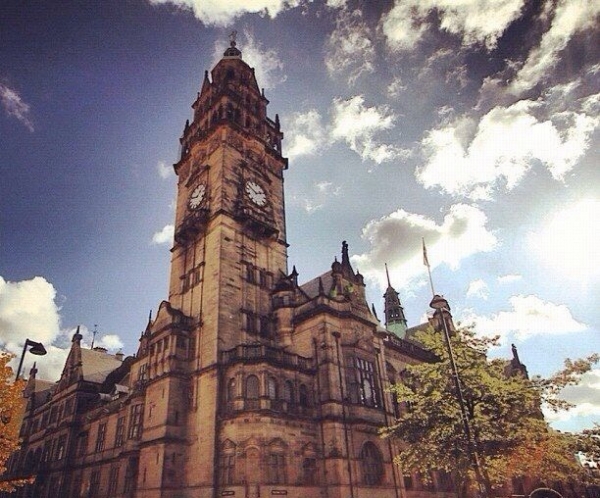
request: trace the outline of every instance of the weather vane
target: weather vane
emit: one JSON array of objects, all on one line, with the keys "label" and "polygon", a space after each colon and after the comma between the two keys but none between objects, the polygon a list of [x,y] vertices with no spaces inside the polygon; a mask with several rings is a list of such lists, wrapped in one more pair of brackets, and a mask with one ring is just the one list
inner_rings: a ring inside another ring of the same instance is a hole
[{"label": "weather vane", "polygon": [[234,30],[229,34],[230,42],[231,46],[234,47],[236,46],[236,40],[237,32],[238,31]]}]

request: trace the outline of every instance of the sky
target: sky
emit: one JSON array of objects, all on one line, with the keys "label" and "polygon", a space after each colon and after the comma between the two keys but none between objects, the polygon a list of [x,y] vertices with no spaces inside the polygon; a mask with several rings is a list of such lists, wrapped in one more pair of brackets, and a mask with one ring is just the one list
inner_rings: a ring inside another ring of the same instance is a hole
[{"label": "sky", "polygon": [[[171,167],[178,159],[179,139],[206,70],[211,70],[229,44],[229,32],[237,30],[237,44],[270,102],[269,117],[279,115],[284,133],[283,154],[290,159],[285,179],[289,260],[303,283],[328,270],[346,239],[354,266],[366,277],[368,297],[382,318],[386,263],[411,327],[425,321],[432,295],[422,256],[422,238],[426,243],[435,291],[448,298],[455,321],[474,325],[479,333],[501,336],[492,356],[509,357],[512,342],[532,375],[548,376],[562,367],[565,358],[578,358],[600,351],[600,174],[598,168],[600,136],[600,3],[587,0],[364,0],[101,0],[55,2],[3,0],[0,18],[0,348],[19,354],[26,338],[45,343],[50,354],[42,358],[26,355],[25,372],[37,358],[40,377],[58,380],[74,330],[79,325],[89,346],[96,328],[95,344],[134,355],[149,313],[166,299],[177,180]],[[600,421],[600,369],[599,365],[564,395],[576,405],[569,413],[547,414],[554,427],[577,431]]]}]

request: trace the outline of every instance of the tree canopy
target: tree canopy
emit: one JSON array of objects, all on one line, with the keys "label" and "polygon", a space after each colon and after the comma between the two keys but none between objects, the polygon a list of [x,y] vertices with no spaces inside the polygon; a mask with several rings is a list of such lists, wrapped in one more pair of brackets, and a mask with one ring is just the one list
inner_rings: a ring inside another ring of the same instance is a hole
[{"label": "tree canopy", "polygon": [[549,378],[529,378],[519,369],[511,371],[509,362],[501,359],[488,359],[488,349],[498,344],[498,338],[479,338],[472,329],[462,328],[452,334],[451,340],[471,435],[470,442],[466,435],[446,342],[442,334],[430,330],[418,336],[424,347],[434,353],[439,361],[406,366],[402,376],[403,382],[391,387],[403,409],[393,425],[383,429],[383,436],[397,438],[401,449],[396,459],[403,469],[418,471],[425,477],[432,471],[443,471],[453,475],[459,495],[465,495],[469,486],[475,486],[477,482],[472,459],[477,458],[479,470],[479,483],[486,496],[491,496],[514,477],[535,476],[545,481],[582,482],[589,477],[574,455],[582,446],[582,440],[552,430],[544,420],[541,410],[542,403],[554,410],[569,408],[569,404],[560,398],[560,392],[563,387],[577,383],[581,375],[589,370],[598,359],[598,355],[575,361],[566,360],[564,369]]}]

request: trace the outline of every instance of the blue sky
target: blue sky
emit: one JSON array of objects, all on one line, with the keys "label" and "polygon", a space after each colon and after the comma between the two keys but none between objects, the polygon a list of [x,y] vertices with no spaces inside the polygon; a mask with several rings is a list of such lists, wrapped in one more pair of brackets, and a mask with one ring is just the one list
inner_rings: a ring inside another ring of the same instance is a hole
[{"label": "blue sky", "polygon": [[[44,341],[51,353],[39,361],[41,375],[57,379],[75,326],[81,325],[88,342],[97,323],[97,343],[133,354],[149,313],[166,297],[175,186],[171,165],[178,159],[178,140],[205,72],[220,58],[233,28],[244,59],[252,66],[270,102],[269,115],[279,114],[285,136],[283,150],[291,162],[285,178],[290,270],[295,264],[304,282],[327,270],[347,239],[353,263],[367,278],[369,298],[382,315],[386,262],[411,326],[423,321],[431,297],[421,253],[421,237],[426,239],[436,290],[448,298],[456,320],[475,324],[481,333],[501,335],[501,346],[493,354],[507,357],[514,342],[532,374],[547,375],[560,368],[564,359],[599,352],[600,232],[599,146],[600,70],[598,4],[584,0],[510,0],[484,1],[416,0],[369,2],[256,0],[252,1],[146,0],[70,2],[19,2],[3,1],[0,24],[0,347],[19,353],[25,338]],[[578,405],[570,414],[553,415],[554,425],[565,430],[586,427],[600,419],[600,370],[593,370],[579,387],[564,394]]]}]

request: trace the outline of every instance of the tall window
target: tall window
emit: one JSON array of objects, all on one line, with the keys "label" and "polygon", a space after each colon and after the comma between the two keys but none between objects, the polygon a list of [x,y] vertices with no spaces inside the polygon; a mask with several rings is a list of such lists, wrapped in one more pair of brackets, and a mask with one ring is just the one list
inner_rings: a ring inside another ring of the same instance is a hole
[{"label": "tall window", "polygon": [[115,441],[114,445],[115,447],[119,447],[123,445],[124,441],[125,425],[125,416],[117,418],[117,422],[115,434]]},{"label": "tall window", "polygon": [[56,450],[56,460],[61,460],[65,457],[66,453],[67,434],[62,434],[64,435],[59,436]]},{"label": "tall window", "polygon": [[294,388],[293,384],[291,380],[287,380],[284,384],[283,389],[283,399],[287,402],[288,406],[288,409],[293,405],[295,400],[294,393]]},{"label": "tall window", "polygon": [[282,453],[270,453],[268,456],[268,484],[286,484],[286,479],[285,455]]},{"label": "tall window", "polygon": [[220,461],[220,476],[222,485],[230,485],[234,484],[235,455],[234,453],[229,453],[221,456]]},{"label": "tall window", "polygon": [[273,400],[277,399],[278,396],[277,381],[274,377],[269,377],[267,383],[268,392],[267,393],[269,398]]},{"label": "tall window", "polygon": [[90,487],[88,495],[91,498],[100,496],[100,491],[99,486],[100,488],[101,474],[101,470],[98,469],[91,472]]},{"label": "tall window", "polygon": [[376,445],[371,442],[366,442],[363,446],[360,455],[360,459],[362,471],[362,482],[366,485],[375,485],[380,484],[383,477],[383,472],[384,472],[382,455]]},{"label": "tall window", "polygon": [[100,452],[104,450],[105,443],[106,429],[107,424],[105,421],[104,423],[100,423],[98,427],[97,437],[95,447],[95,452]]},{"label": "tall window", "polygon": [[140,404],[132,405],[130,413],[129,433],[128,435],[129,439],[139,439],[141,435],[142,430],[143,414],[143,406],[140,402]]},{"label": "tall window", "polygon": [[119,474],[119,467],[115,465],[111,467],[110,472],[108,491],[108,496],[114,496],[117,494]]},{"label": "tall window", "polygon": [[78,437],[78,456],[82,456],[86,455],[87,451],[88,441],[88,432],[86,431],[87,432],[80,433]]},{"label": "tall window", "polygon": [[375,367],[374,363],[358,357],[347,357],[347,377],[350,398],[353,403],[363,404],[369,406],[377,407],[380,406],[380,400],[379,391],[376,384]]},{"label": "tall window", "polygon": [[302,465],[302,483],[306,485],[312,485],[316,484],[316,472],[317,474],[316,459],[314,458],[304,458]]},{"label": "tall window", "polygon": [[228,383],[227,390],[227,399],[228,401],[232,401],[235,399],[236,395],[236,382],[235,378],[231,378]]},{"label": "tall window", "polygon": [[259,378],[254,375],[249,375],[246,380],[246,390],[245,397],[249,399],[258,399],[259,395]]}]

